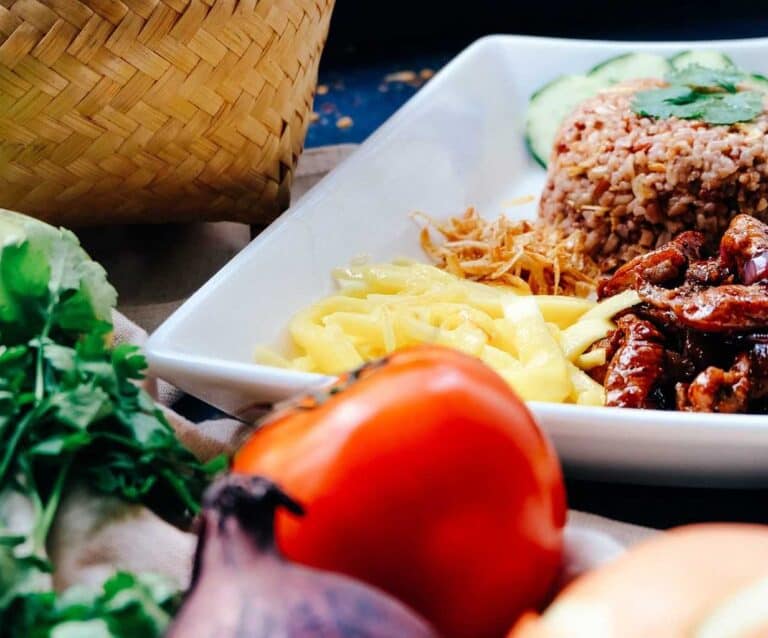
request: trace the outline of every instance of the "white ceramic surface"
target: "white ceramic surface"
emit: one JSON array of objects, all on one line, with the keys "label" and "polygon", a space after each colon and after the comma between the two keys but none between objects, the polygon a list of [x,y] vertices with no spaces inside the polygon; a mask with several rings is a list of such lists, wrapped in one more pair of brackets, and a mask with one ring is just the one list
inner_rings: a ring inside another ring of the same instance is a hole
[{"label": "white ceramic surface", "polygon": [[[286,397],[323,379],[315,375],[286,371],[252,364],[252,351],[256,344],[285,345],[285,324],[295,311],[333,290],[330,270],[362,255],[381,261],[404,255],[421,259],[417,228],[408,213],[419,209],[439,218],[455,214],[474,204],[485,216],[534,216],[537,203],[510,207],[512,198],[540,193],[545,174],[527,154],[523,139],[523,121],[528,98],[534,90],[561,73],[582,72],[613,55],[640,50],[668,55],[691,48],[711,48],[725,52],[746,69],[768,74],[768,39],[698,43],[614,43],[496,35],[478,41],[448,65],[353,154],[217,274],[155,332],[146,347],[152,372],[232,414],[248,414],[252,406]],[[553,439],[567,467],[592,476],[681,484],[768,484],[768,417],[689,414],[541,404],[530,405]]]}]

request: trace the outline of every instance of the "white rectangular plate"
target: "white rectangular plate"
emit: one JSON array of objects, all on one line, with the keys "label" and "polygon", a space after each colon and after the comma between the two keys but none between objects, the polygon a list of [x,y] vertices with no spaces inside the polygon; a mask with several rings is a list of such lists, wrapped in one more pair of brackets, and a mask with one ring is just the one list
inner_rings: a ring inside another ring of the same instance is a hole
[{"label": "white rectangular plate", "polygon": [[[545,174],[526,153],[523,136],[524,115],[530,93],[562,73],[582,73],[612,55],[639,50],[668,55],[688,49],[714,49],[727,53],[740,67],[768,74],[768,39],[691,43],[617,43],[497,35],[479,40],[456,58],[353,154],[209,281],[152,335],[146,347],[152,372],[231,414],[247,414],[252,405],[283,399],[324,378],[256,365],[251,357],[256,344],[285,345],[285,324],[296,311],[332,291],[331,270],[363,255],[382,262],[400,256],[425,259],[419,248],[417,228],[408,213],[419,209],[440,218],[462,212],[467,206],[476,206],[484,216],[535,216],[537,203],[510,207],[511,199],[540,193]],[[531,403],[531,408],[552,438],[566,466],[582,474],[663,483],[768,485],[768,416],[707,415]]]}]

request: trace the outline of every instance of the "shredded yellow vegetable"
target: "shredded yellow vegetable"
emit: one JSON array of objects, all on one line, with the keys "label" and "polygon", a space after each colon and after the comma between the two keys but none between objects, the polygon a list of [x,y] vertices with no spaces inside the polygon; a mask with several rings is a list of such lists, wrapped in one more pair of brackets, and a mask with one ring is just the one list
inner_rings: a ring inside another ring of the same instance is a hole
[{"label": "shredded yellow vegetable", "polygon": [[604,401],[603,388],[582,371],[603,364],[606,352],[598,350],[585,353],[594,342],[606,336],[615,326],[610,317],[640,301],[635,294],[623,294],[599,303],[574,297],[521,295],[519,290],[506,286],[491,286],[464,279],[429,265],[402,260],[390,264],[362,265],[339,269],[334,273],[339,289],[337,293],[319,301],[298,313],[289,323],[289,332],[299,356],[288,358],[263,348],[257,349],[256,360],[263,364],[326,374],[338,374],[411,344],[430,343],[446,345],[478,357],[494,369],[526,400],[602,405]]}]

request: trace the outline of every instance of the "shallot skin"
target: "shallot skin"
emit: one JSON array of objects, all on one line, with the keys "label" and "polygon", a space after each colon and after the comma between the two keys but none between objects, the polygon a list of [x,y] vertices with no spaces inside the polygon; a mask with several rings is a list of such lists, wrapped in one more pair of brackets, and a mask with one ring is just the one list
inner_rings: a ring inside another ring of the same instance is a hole
[{"label": "shallot skin", "polygon": [[274,485],[263,478],[232,475],[223,479],[208,491],[203,512],[191,588],[178,615],[169,630],[168,638],[438,638],[427,622],[389,595],[348,577],[288,562],[281,557],[274,544],[273,526],[275,510],[280,506],[298,515],[302,509]]},{"label": "shallot skin", "polygon": [[723,266],[735,272],[739,278],[744,284],[749,285],[765,279],[768,275],[768,228],[760,221],[747,215],[738,215],[732,221],[728,229],[723,235],[720,248],[720,260]]}]

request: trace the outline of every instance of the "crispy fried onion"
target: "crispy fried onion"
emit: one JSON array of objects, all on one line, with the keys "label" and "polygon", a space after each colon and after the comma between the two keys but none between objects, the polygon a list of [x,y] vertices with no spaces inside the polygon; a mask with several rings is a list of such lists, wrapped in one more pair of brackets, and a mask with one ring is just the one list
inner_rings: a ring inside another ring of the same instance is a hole
[{"label": "crispy fried onion", "polygon": [[[447,222],[439,222],[422,213],[414,213],[413,218],[424,224],[420,236],[422,250],[439,266],[457,276],[486,283],[508,285],[533,294],[565,294],[585,297],[594,292],[600,271],[597,265],[584,251],[584,233],[573,232],[566,236],[558,228],[539,221],[511,220],[502,216],[491,222],[482,219],[474,208],[469,208],[462,216],[450,218]],[[442,243],[433,242],[431,229],[442,235]]]}]

